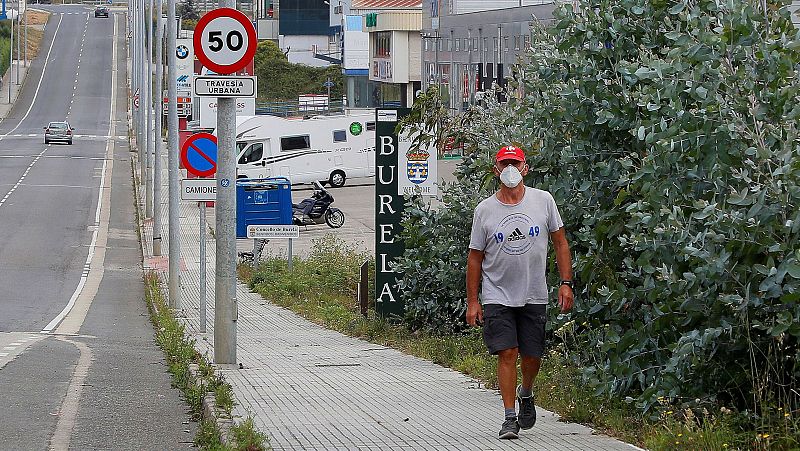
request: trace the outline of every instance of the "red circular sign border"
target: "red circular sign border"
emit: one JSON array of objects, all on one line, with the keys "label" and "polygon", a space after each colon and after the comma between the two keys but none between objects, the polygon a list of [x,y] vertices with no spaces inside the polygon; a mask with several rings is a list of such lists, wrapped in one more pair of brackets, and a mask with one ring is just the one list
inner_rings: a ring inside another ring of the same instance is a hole
[{"label": "red circular sign border", "polygon": [[208,139],[218,145],[217,137],[212,134],[204,132],[196,133],[187,138],[181,149],[180,155],[180,159],[187,171],[199,177],[208,177],[214,175],[216,172],[216,163],[214,168],[205,171],[195,171],[188,161],[188,151],[189,147],[195,140],[202,139]]},{"label": "red circular sign border", "polygon": [[[255,29],[250,21],[244,13],[232,8],[218,8],[207,13],[200,18],[196,25],[193,37],[193,43],[195,54],[200,62],[206,67],[219,74],[231,74],[237,72],[246,67],[253,58],[257,49],[257,39]],[[202,47],[202,34],[205,30],[205,27],[214,19],[220,17],[229,17],[234,19],[244,26],[248,36],[248,47],[245,53],[241,59],[235,63],[230,65],[219,65],[210,60],[205,54]]]}]

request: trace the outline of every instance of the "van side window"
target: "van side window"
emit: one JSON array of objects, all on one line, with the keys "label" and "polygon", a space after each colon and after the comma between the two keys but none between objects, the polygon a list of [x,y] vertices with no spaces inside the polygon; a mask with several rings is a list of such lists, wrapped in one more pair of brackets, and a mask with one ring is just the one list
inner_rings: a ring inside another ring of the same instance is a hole
[{"label": "van side window", "polygon": [[333,133],[333,141],[336,142],[346,142],[347,140],[346,131],[344,130],[334,130]]},{"label": "van side window", "polygon": [[290,136],[281,138],[281,150],[285,152],[285,151],[289,151],[306,149],[310,149],[310,135],[300,135],[298,136]]},{"label": "van side window", "polygon": [[243,164],[259,161],[263,158],[263,143],[254,143],[246,150],[240,159],[238,163]]},{"label": "van side window", "polygon": [[376,123],[374,122],[366,122],[366,130],[369,131],[374,131],[376,128]]}]

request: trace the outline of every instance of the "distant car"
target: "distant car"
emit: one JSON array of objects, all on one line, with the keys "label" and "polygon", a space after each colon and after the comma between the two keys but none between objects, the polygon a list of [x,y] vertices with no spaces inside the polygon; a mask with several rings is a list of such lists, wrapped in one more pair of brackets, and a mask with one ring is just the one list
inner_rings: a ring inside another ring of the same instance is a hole
[{"label": "distant car", "polygon": [[73,129],[67,121],[59,121],[57,122],[50,122],[47,127],[44,127],[45,132],[44,139],[44,143],[48,144],[52,141],[60,141],[65,142],[71,145],[73,142],[73,135],[74,127]]},{"label": "distant car", "polygon": [[109,16],[109,8],[105,6],[100,5],[95,8],[94,15],[96,18],[99,17],[103,17],[108,18]]}]

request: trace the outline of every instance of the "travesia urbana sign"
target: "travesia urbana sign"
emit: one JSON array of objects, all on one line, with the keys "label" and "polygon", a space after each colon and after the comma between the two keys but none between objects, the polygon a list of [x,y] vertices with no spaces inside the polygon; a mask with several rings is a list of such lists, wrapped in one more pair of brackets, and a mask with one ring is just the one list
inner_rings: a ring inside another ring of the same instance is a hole
[{"label": "travesia urbana sign", "polygon": [[396,287],[397,280],[401,275],[390,269],[390,264],[404,252],[404,246],[399,238],[404,200],[403,196],[398,194],[398,136],[395,131],[398,121],[410,113],[410,109],[403,108],[399,109],[376,109],[376,150],[375,154],[376,180],[375,188],[376,198],[376,225],[375,229],[376,237],[376,311],[383,315],[404,315],[404,303]]}]

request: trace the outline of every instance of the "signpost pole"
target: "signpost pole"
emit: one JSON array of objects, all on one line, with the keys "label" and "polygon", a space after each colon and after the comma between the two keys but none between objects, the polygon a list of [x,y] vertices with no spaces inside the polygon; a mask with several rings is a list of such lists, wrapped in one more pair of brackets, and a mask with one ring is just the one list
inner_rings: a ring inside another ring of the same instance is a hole
[{"label": "signpost pole", "polygon": [[176,71],[177,60],[176,51],[177,27],[176,20],[176,0],[168,0],[167,34],[168,70],[168,131],[169,197],[169,304],[172,308],[181,309],[179,261],[180,259],[179,198],[178,135],[177,100]]},{"label": "signpost pole", "polygon": [[153,123],[153,65],[153,42],[154,38],[153,27],[153,8],[154,4],[153,0],[149,0],[149,5],[145,19],[147,43],[147,56],[145,59],[145,64],[146,74],[145,79],[147,86],[146,118],[147,122],[145,129],[147,137],[147,146],[146,165],[147,169],[145,203],[145,217],[149,218],[153,218],[153,206],[154,200],[153,191],[154,187],[153,166],[153,150],[154,146]]},{"label": "signpost pole", "polygon": [[[217,119],[217,153],[216,238],[214,349],[214,364],[236,364],[237,323],[238,313],[236,293],[236,129],[236,97],[224,97],[228,93],[218,92],[224,96],[217,99],[218,110]],[[252,22],[243,14],[237,10],[235,0],[224,0],[220,8],[206,14],[198,21],[193,38],[195,53],[204,66],[220,74],[227,75],[233,74],[245,67],[255,54],[257,42]]]},{"label": "signpost pole", "polygon": [[164,35],[162,15],[163,7],[163,0],[158,0],[157,7],[156,56],[156,76],[155,91],[156,95],[155,112],[155,124],[154,135],[155,139],[154,156],[154,171],[153,182],[154,190],[153,231],[153,256],[162,256],[162,238],[161,234],[162,230],[162,131],[163,105],[163,41]]},{"label": "signpost pole", "polygon": [[15,19],[17,22],[17,55],[16,78],[16,84],[19,85],[20,83],[20,58],[22,54],[21,51],[20,15],[19,10],[18,9],[17,16]]},{"label": "signpost pole", "polygon": [[137,63],[134,69],[138,73],[140,95],[139,100],[138,116],[137,139],[137,148],[139,159],[140,179],[140,186],[146,185],[146,162],[147,140],[145,135],[146,119],[146,114],[145,109],[146,105],[147,93],[146,83],[144,79],[144,22],[145,18],[144,3],[145,0],[137,0],[137,6],[139,10],[137,17],[137,42],[136,46],[138,54]]},{"label": "signpost pole", "polygon": [[290,272],[292,271],[293,259],[293,249],[292,247],[293,243],[293,239],[289,237],[288,242],[288,258],[287,267]]},{"label": "signpost pole", "polygon": [[207,272],[206,267],[207,263],[206,250],[206,208],[207,206],[206,202],[200,202],[201,207],[200,216],[200,333],[206,333],[207,329]]}]

